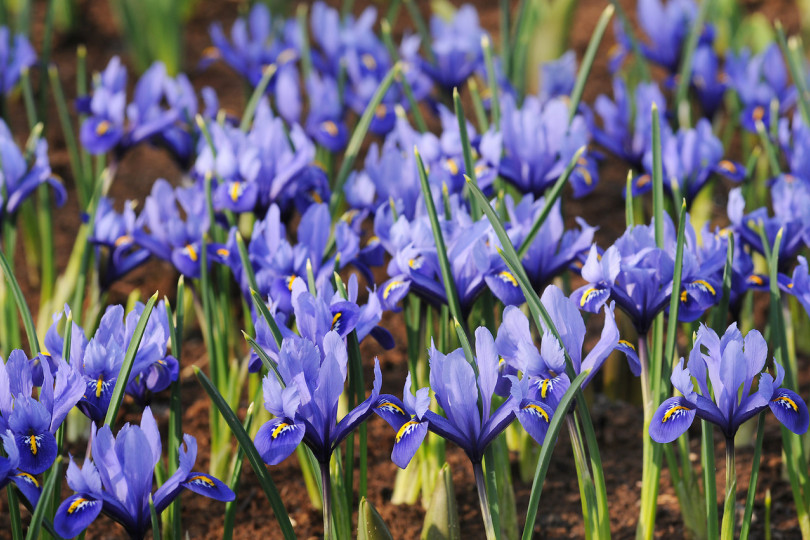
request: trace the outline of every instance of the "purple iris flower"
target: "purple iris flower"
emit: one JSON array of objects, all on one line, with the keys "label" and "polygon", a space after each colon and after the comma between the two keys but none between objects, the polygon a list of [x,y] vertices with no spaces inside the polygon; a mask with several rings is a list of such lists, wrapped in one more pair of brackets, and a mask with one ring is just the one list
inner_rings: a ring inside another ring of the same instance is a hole
[{"label": "purple iris flower", "polygon": [[[377,400],[382,382],[379,363],[375,358],[375,376],[372,393],[369,397],[338,421],[337,416],[338,403],[346,381],[348,356],[344,340],[337,331],[331,330],[315,336],[320,346],[306,337],[291,336],[283,340],[279,355],[278,370],[282,380],[277,379],[275,374],[268,374],[263,381],[265,408],[276,417],[261,426],[255,437],[256,448],[266,463],[273,465],[283,462],[302,441],[309,446],[321,464],[328,464],[334,450],[349,434],[373,412],[373,405]],[[308,330],[302,333],[313,336]]]},{"label": "purple iris flower", "polygon": [[572,92],[576,81],[577,71],[577,63],[576,54],[572,49],[563,54],[556,60],[544,63],[540,68],[540,82],[541,86],[539,96],[542,103],[556,97],[561,97],[570,96]]},{"label": "purple iris flower", "polygon": [[207,474],[191,471],[196,461],[197,445],[193,436],[185,435],[179,449],[179,468],[152,494],[154,471],[162,456],[162,445],[157,425],[149,407],[143,411],[140,426],[125,424],[114,438],[109,426],[92,430],[92,461],[86,460],[80,470],[71,457],[66,476],[68,484],[76,493],[61,503],[54,517],[54,528],[59,535],[69,539],[79,535],[102,513],[121,524],[132,539],[141,540],[151,527],[150,495],[158,515],[185,489],[219,501],[233,501],[236,495],[221,481]]},{"label": "purple iris flower", "polygon": [[790,175],[797,177],[805,183],[810,183],[810,129],[804,122],[800,113],[796,112],[791,119],[783,118],[779,119],[779,128],[778,141],[787,161]]},{"label": "purple iris flower", "polygon": [[137,218],[135,212],[135,205],[133,201],[127,201],[122,212],[117,212],[113,207],[112,201],[106,197],[102,197],[99,202],[92,234],[89,240],[96,245],[96,254],[100,267],[101,284],[107,289],[111,284],[148,260],[150,252],[146,249],[135,244],[134,232],[137,226]]},{"label": "purple iris flower", "polygon": [[[500,356],[507,364],[501,368],[508,377],[516,376],[520,372],[527,381],[528,395],[534,400],[542,403],[555,410],[571,382],[566,372],[565,354],[557,339],[549,330],[545,328],[539,351],[535,346],[527,317],[516,306],[509,306],[504,310],[503,321],[499,328],[496,343]],[[571,358],[575,375],[586,369],[591,371],[582,386],[589,383],[615,348],[626,353],[631,371],[637,376],[640,372],[639,359],[627,342],[620,342],[619,330],[616,325],[612,306],[604,305],[605,320],[599,341],[583,359],[582,354],[586,330],[584,321],[576,305],[556,286],[550,285],[544,290],[541,300],[559,333],[566,350]]]},{"label": "purple iris flower", "polygon": [[[434,237],[428,215],[421,214],[411,220],[400,214],[395,223],[383,204],[375,216],[375,231],[380,241],[392,258],[387,268],[390,279],[378,289],[384,309],[392,310],[409,291],[417,294],[432,305],[439,306],[447,303]],[[493,248],[487,245],[487,234],[491,227],[486,219],[473,221],[457,195],[452,195],[449,201],[451,212],[451,219],[439,218],[448,258],[463,312],[467,313],[486,286],[485,277],[490,269]]]},{"label": "purple iris flower", "polygon": [[[769,287],[769,276],[756,272],[749,246],[745,244],[739,235],[735,234],[733,238],[734,243],[733,252],[731,283],[729,294],[729,309],[736,314],[745,293],[750,290],[768,291]],[[728,229],[717,229],[712,233],[706,224],[701,234],[702,243],[698,250],[700,260],[713,259],[713,282],[721,283],[724,270],[728,244]]]},{"label": "purple iris flower", "polygon": [[713,46],[708,44],[701,44],[696,48],[693,58],[691,85],[695,92],[701,105],[703,115],[707,118],[712,118],[721,107],[728,85],[727,79],[721,70],[719,65],[720,61],[719,57]]},{"label": "purple iris flower", "polygon": [[806,211],[810,203],[810,185],[791,175],[781,175],[771,185],[771,198],[774,213],[773,217],[769,216],[767,209],[763,207],[744,215],[745,201],[739,188],[732,190],[729,195],[728,208],[728,216],[734,231],[747,244],[761,254],[765,252],[759,230],[764,231],[769,247],[773,247],[776,236],[780,229],[784,229],[783,238],[779,252],[779,269],[784,272],[788,263],[804,244],[807,245],[810,238],[810,217]]},{"label": "purple iris flower", "polygon": [[641,43],[642,53],[650,60],[664,67],[671,73],[676,73],[679,67],[681,52],[690,28],[697,15],[698,7],[694,0],[669,0],[665,2],[661,0],[638,0],[638,13],[640,26],[649,38],[650,43]]},{"label": "purple iris flower", "polygon": [[[591,134],[583,115],[576,115],[569,127],[568,123],[569,105],[565,98],[555,98],[543,103],[535,96],[527,97],[522,107],[518,108],[513,98],[507,95],[501,98],[502,113],[501,130],[482,151],[498,169],[499,174],[515,186],[523,193],[531,193],[538,197],[557,180],[577,150],[591,142]],[[580,159],[569,179],[573,187],[575,197],[583,196],[591,192],[599,181],[595,155],[586,153]]]},{"label": "purple iris flower", "polygon": [[447,21],[436,15],[432,16],[430,22],[430,31],[432,40],[430,44],[436,64],[423,60],[422,68],[438,85],[447,91],[451,91],[456,87],[461,87],[470,75],[483,64],[483,52],[481,42],[486,33],[480,26],[477,9],[466,3],[456,11],[451,20]]},{"label": "purple iris flower", "polygon": [[[629,317],[640,334],[646,334],[655,316],[669,306],[674,268],[673,254],[676,248],[676,234],[671,219],[665,214],[665,237],[664,248],[657,248],[654,236],[654,226],[636,226],[629,229],[613,245],[600,255],[594,244],[581,271],[583,277],[588,283],[575,291],[571,297],[585,311],[596,312],[609,300],[613,300]],[[706,310],[719,300],[721,283],[718,279],[718,266],[722,268],[722,259],[716,257],[702,260],[698,253],[694,231],[687,220],[687,241],[684,246],[680,302],[678,318],[684,322],[694,321]]]},{"label": "purple iris flower", "polygon": [[[55,434],[69,412],[81,398],[84,391],[84,385],[81,375],[74,366],[60,360],[53,372],[47,362],[41,364],[43,377],[38,399],[32,397],[34,386],[33,364],[21,350],[16,349],[10,353],[7,364],[0,361],[0,433],[11,430],[17,450],[19,462],[17,468],[31,477],[47,470],[55,460],[58,450]],[[36,480],[28,477],[36,488]]]},{"label": "purple iris flower", "polygon": [[662,117],[666,112],[666,102],[658,86],[654,83],[639,83],[631,96],[624,81],[618,76],[613,77],[613,102],[606,95],[600,94],[596,99],[594,107],[602,122],[602,128],[594,127],[593,135],[596,142],[638,170],[643,169],[643,158],[651,145],[652,137],[651,116],[650,111],[653,103],[657,104]]},{"label": "purple iris flower", "polygon": [[[558,200],[544,222],[523,259],[524,268],[533,286],[538,290],[543,289],[555,277],[560,274],[586,254],[592,244],[596,227],[590,227],[582,218],[577,218],[579,229],[565,230],[560,204]],[[531,194],[526,194],[516,206],[511,196],[507,194],[504,199],[504,205],[509,219],[506,224],[508,234],[514,245],[521,246],[545,204],[543,197],[535,200]],[[490,272],[485,279],[491,291],[506,305],[521,305],[525,300],[517,282],[499,255],[493,254],[494,258]],[[490,242],[499,245],[497,238],[492,235]]]},{"label": "purple iris flower", "polygon": [[295,19],[287,20],[281,27],[272,23],[270,10],[263,4],[254,4],[247,18],[239,18],[232,24],[230,42],[219,23],[214,23],[209,31],[213,46],[206,50],[204,64],[217,59],[221,59],[248,81],[251,87],[256,87],[263,76],[264,70],[268,65],[275,65],[277,70],[270,82],[267,92],[275,96],[281,116],[289,123],[298,122],[301,114],[301,92],[297,65],[300,55],[300,36]]},{"label": "purple iris flower", "polygon": [[[136,243],[158,258],[171,262],[182,274],[192,278],[198,278],[200,273],[202,236],[208,231],[209,223],[204,191],[198,186],[172,188],[166,180],[158,179],[153,185],[151,193],[146,199],[133,234]],[[228,254],[222,245],[208,244],[208,261],[214,260],[221,261]]]},{"label": "purple iris flower", "polygon": [[0,91],[5,95],[9,94],[21,77],[21,73],[24,68],[29,68],[36,63],[36,52],[26,37],[22,34],[12,34],[8,27],[4,26],[0,26],[0,67]]},{"label": "purple iris flower", "polygon": [[[673,441],[687,430],[696,416],[717,425],[729,441],[733,438],[739,426],[769,407],[778,420],[793,433],[802,434],[808,429],[808,412],[805,402],[793,391],[780,387],[784,377],[783,367],[775,363],[776,377],[764,370],[768,354],[766,341],[757,330],[751,330],[745,338],[733,323],[721,337],[703,324],[699,330],[686,368],[683,357],[673,371],[671,378],[674,387],[684,395],[666,399],[654,413],[649,430],[650,435],[656,442],[665,443]],[[754,378],[758,378],[757,390],[751,393]],[[698,392],[694,390],[692,378],[697,382]]]},{"label": "purple iris flower", "polygon": [[0,448],[4,452],[0,452],[0,488],[4,488],[10,483],[14,483],[27,500],[35,507],[37,505],[41,492],[41,488],[37,479],[30,473],[24,472],[19,469],[20,459],[20,454],[12,431],[7,429],[4,433],[0,434],[1,443]]},{"label": "purple iris flower", "polygon": [[2,159],[2,174],[0,176],[0,218],[7,219],[7,216],[14,215],[24,201],[42,184],[48,184],[53,188],[55,201],[58,206],[63,206],[67,196],[65,188],[52,173],[48,156],[48,146],[46,141],[41,138],[37,140],[34,150],[33,159],[27,159],[17,146],[12,135],[4,121],[0,120],[0,159]]},{"label": "purple iris flower", "polygon": [[750,50],[744,49],[737,54],[732,51],[727,55],[725,69],[729,79],[729,85],[734,89],[742,103],[741,123],[745,129],[756,133],[756,122],[761,120],[767,129],[770,125],[770,115],[771,103],[774,99],[778,101],[780,114],[785,113],[795,104],[797,93],[795,86],[790,84],[787,68],[778,44],[773,43],[760,54],[752,56]]},{"label": "purple iris flower", "polygon": [[548,406],[526,395],[516,378],[512,384],[512,394],[498,407],[493,409],[492,400],[499,377],[499,357],[493,337],[485,327],[479,327],[475,333],[475,360],[478,376],[460,348],[444,356],[432,344],[429,351],[430,373],[430,385],[446,417],[427,409],[427,395],[422,388],[413,398],[406,383],[404,403],[393,396],[383,395],[376,402],[374,410],[397,431],[392,459],[400,468],[406,466],[429,430],[454,443],[463,449],[474,466],[481,463],[487,446],[517,417],[526,430],[541,445],[554,412]]},{"label": "purple iris flower", "polygon": [[196,97],[187,78],[181,74],[176,80],[169,77],[163,64],[159,62],[152,65],[142,76],[136,85],[132,103],[127,105],[126,88],[127,72],[118,57],[113,57],[95,83],[91,95],[80,98],[77,103],[77,109],[89,116],[81,125],[80,139],[83,146],[90,154],[99,154],[114,150],[118,158],[130,148],[144,141],[151,140],[164,144],[181,164],[186,165],[192,148],[191,138],[187,126],[196,114]]},{"label": "purple iris flower", "polygon": [[[103,314],[96,333],[88,341],[83,329],[74,323],[70,329],[71,335],[71,366],[75,366],[83,385],[81,399],[77,405],[80,410],[94,422],[100,423],[104,420],[122,364],[144,306],[137,302],[134,308],[124,318],[124,308],[119,305],[109,306]],[[178,361],[167,353],[167,344],[169,339],[168,322],[162,300],[157,304],[150,317],[135,358],[126,391],[142,402],[146,400],[147,394],[164,390],[178,375]],[[63,338],[57,333],[57,319],[49,330],[45,341],[52,356],[61,361]]]},{"label": "purple iris flower", "polygon": [[316,73],[312,72],[306,82],[306,87],[310,105],[310,109],[306,122],[306,132],[315,142],[333,152],[341,151],[348,143],[349,131],[343,119],[344,108],[341,102],[337,80],[327,75],[321,76]]},{"label": "purple iris flower", "polygon": [[[665,181],[663,183],[665,190],[672,194],[674,184],[678,186],[681,195],[686,199],[687,205],[691,205],[697,195],[706,184],[713,174],[719,174],[735,182],[741,182],[746,176],[745,167],[740,163],[723,158],[724,152],[722,142],[714,135],[710,122],[702,117],[694,128],[678,130],[675,135],[667,124],[661,132],[662,145],[662,162]],[[636,178],[633,183],[633,196],[652,190],[652,148],[648,148],[643,159],[645,174]]]}]

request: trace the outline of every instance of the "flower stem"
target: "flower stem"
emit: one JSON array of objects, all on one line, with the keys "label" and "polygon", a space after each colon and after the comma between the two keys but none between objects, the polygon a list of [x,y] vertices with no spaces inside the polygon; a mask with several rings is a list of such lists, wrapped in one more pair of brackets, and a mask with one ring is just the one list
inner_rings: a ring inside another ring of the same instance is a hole
[{"label": "flower stem", "polygon": [[322,494],[322,502],[324,529],[324,540],[335,540],[332,523],[332,504],[331,481],[329,462],[320,462]]},{"label": "flower stem", "polygon": [[726,438],[726,477],[724,510],[722,519],[721,532],[721,540],[732,540],[734,537],[735,521],[736,483],[735,455],[733,438]]},{"label": "flower stem", "polygon": [[490,509],[486,487],[486,481],[481,462],[480,461],[473,464],[474,473],[482,515],[484,520],[487,540],[496,540],[496,536]]}]

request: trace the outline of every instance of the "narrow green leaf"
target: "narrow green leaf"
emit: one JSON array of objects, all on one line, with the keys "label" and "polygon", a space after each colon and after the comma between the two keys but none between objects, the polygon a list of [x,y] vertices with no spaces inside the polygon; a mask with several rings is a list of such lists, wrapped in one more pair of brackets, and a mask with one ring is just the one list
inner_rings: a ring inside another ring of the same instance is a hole
[{"label": "narrow green leaf", "polygon": [[731,284],[733,272],[734,240],[733,233],[729,230],[727,238],[727,253],[723,275],[723,288],[721,300],[715,309],[712,327],[718,335],[721,335],[725,328],[728,312]]},{"label": "narrow green leaf", "polygon": [[664,214],[663,203],[664,205],[663,184],[664,180],[663,173],[661,135],[659,113],[658,105],[653,102],[651,111],[652,117],[652,157],[653,169],[652,173],[653,191],[653,204],[655,236],[656,243],[659,248],[663,248],[664,236],[663,216]]},{"label": "narrow green leaf", "polygon": [[544,205],[540,213],[526,236],[517,253],[520,260],[524,258],[535,238],[554,206],[561,196],[562,190],[586,148],[584,145],[577,150],[567,164],[562,174],[555,183],[550,190],[546,192]]},{"label": "narrow green leaf", "polygon": [[[472,157],[472,149],[470,144],[466,118],[465,118],[460,96],[457,88],[453,88],[453,96],[454,108],[458,123],[465,167],[467,177],[477,186],[477,181],[475,169],[475,164]],[[480,215],[476,199],[468,195],[471,211],[471,216],[475,221]]]},{"label": "narrow green leaf", "polygon": [[[248,131],[253,121],[256,109],[261,98],[264,94],[271,79],[277,71],[277,66],[274,64],[269,64],[262,69],[262,76],[257,85],[254,89],[243,113],[240,123],[240,130],[244,132]],[[209,134],[206,138],[210,138]]]},{"label": "narrow green leaf", "polygon": [[271,359],[260,345],[250,336],[243,331],[243,337],[248,343],[257,355],[267,370],[274,373],[282,386],[286,386],[286,385],[279,371],[276,363]]},{"label": "narrow green leaf", "polygon": [[608,24],[615,10],[614,5],[610,4],[604,8],[601,14],[590,40],[572,92],[569,107],[568,125],[570,126],[575,116],[584,92],[584,88],[589,76],[598,49]]},{"label": "narrow green leaf", "polygon": [[136,326],[131,340],[128,347],[120,370],[118,375],[111,399],[104,421],[104,425],[108,426],[112,426],[124,397],[126,386],[129,380],[133,364],[150,316],[157,299],[158,293],[155,292],[145,306]]},{"label": "narrow green leaf", "polygon": [[[428,131],[427,124],[420,109],[419,104],[414,95],[412,87],[408,80],[404,70],[401,70],[397,79],[401,84],[407,100],[417,128],[422,133]],[[400,60],[399,53],[393,42],[391,34],[391,27],[389,23],[386,19],[382,19],[380,23],[381,29],[381,36],[391,58],[395,62]]]},{"label": "narrow green leaf", "polygon": [[635,215],[633,202],[634,200],[632,193],[632,189],[633,171],[629,169],[626,181],[625,200],[625,206],[626,228],[632,228],[635,224]]},{"label": "narrow green leaf", "polygon": [[366,135],[373,117],[396,76],[403,68],[398,61],[387,73],[376,90],[359,120],[350,138],[345,151],[343,161],[337,175],[330,202],[330,214],[335,215],[343,201],[345,194],[343,188],[345,183],[348,178]]},{"label": "narrow green leaf", "polygon": [[[423,197],[430,221],[436,246],[438,259],[448,304],[451,314],[457,321],[464,322],[461,306],[446,249],[442,232],[431,191],[428,182],[427,174],[418,149],[414,148],[415,155],[420,178]],[[466,183],[473,189],[478,189],[470,182]]]},{"label": "narrow green leaf", "polygon": [[790,40],[786,39],[784,29],[780,21],[776,20],[774,24],[776,30],[777,40],[783,53],[786,58],[791,77],[798,90],[798,95],[799,109],[806,126],[810,126],[810,102],[808,102],[808,92],[807,83],[804,72],[803,57],[795,37],[791,37]]},{"label": "narrow green leaf", "polygon": [[682,58],[677,77],[677,84],[675,104],[678,117],[679,126],[684,129],[689,128],[691,124],[688,94],[691,78],[694,55],[700,35],[702,34],[708,10],[711,0],[701,0],[697,15],[690,27],[689,32],[683,46],[681,57]]},{"label": "narrow green leaf", "polygon": [[302,3],[298,5],[296,12],[296,19],[300,35],[301,51],[301,67],[304,80],[308,80],[313,65],[310,44],[308,29],[308,6]]},{"label": "narrow green leaf", "polygon": [[485,34],[481,39],[481,46],[483,50],[491,101],[491,115],[492,123],[496,128],[500,127],[500,114],[499,91],[496,73],[495,74],[492,45],[489,36]]},{"label": "narrow green leaf", "polygon": [[280,349],[282,341],[282,334],[275,320],[264,301],[256,289],[251,289],[250,293],[254,304],[260,314],[268,325],[274,338],[276,344]]},{"label": "narrow green leaf", "polygon": [[269,474],[263,461],[248,434],[242,426],[240,421],[216,388],[206,376],[198,367],[194,366],[194,372],[200,383],[228,425],[248,459],[260,484],[268,499],[286,540],[295,540],[295,535],[287,512],[280,495],[272,479]]},{"label": "narrow green leaf", "polygon": [[676,356],[678,315],[680,303],[681,285],[681,281],[683,269],[683,253],[685,237],[686,213],[686,202],[683,198],[679,217],[676,248],[670,305],[666,338],[666,349],[665,358],[669,361],[670,365],[674,365]]},{"label": "narrow green leaf", "polygon": [[357,540],[393,540],[393,536],[386,525],[383,519],[370,502],[365,497],[361,497],[358,512],[358,519]]},{"label": "narrow green leaf", "polygon": [[525,524],[522,536],[522,540],[529,540],[533,537],[535,524],[544,482],[548,469],[555,444],[564,420],[573,402],[590,370],[585,370],[574,379],[560,401],[552,418],[541,449],[532,485]]},{"label": "narrow green leaf", "polygon": [[152,496],[150,493],[148,502],[151,520],[153,540],[161,540],[161,534],[160,525],[157,512],[156,511],[153,500]]},{"label": "narrow green leaf", "polygon": [[52,497],[57,485],[60,485],[61,473],[62,455],[56,457],[44,485],[39,499],[42,503],[37,505],[34,509],[26,536],[26,540],[35,540],[39,538],[43,520],[45,513],[49,506],[47,503]]},{"label": "narrow green leaf", "polygon": [[30,351],[32,357],[38,355],[40,351],[39,342],[31,314],[17,280],[4,253],[0,249],[0,265],[13,295],[24,326],[29,344]]},{"label": "narrow green leaf", "polygon": [[755,497],[761,458],[762,447],[764,438],[765,412],[763,411],[758,416],[757,424],[758,424],[751,471],[747,493],[743,520],[739,537],[739,540],[747,540],[749,536],[752,518],[754,501]]}]

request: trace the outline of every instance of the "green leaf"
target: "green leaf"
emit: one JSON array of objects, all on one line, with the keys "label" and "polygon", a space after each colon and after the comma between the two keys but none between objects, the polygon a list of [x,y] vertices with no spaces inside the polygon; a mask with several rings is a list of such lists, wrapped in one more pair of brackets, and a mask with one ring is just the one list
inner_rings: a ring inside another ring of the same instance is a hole
[{"label": "green leaf", "polygon": [[282,341],[282,334],[275,320],[264,301],[254,287],[250,292],[252,300],[258,311],[268,325],[274,338],[276,344],[280,349]]},{"label": "green leaf", "polygon": [[250,437],[233,411],[216,388],[200,369],[194,365],[194,372],[200,383],[228,425],[248,459],[260,484],[268,499],[286,540],[295,540],[295,535],[288,514],[278,491]]},{"label": "green leaf", "polygon": [[40,350],[39,343],[32,317],[18,282],[14,274],[4,253],[0,249],[0,265],[14,297],[19,312],[23,322],[30,348],[31,356],[35,356],[39,354]]},{"label": "green leaf", "polygon": [[108,426],[112,426],[124,397],[126,386],[129,380],[133,364],[150,315],[157,300],[158,293],[156,291],[147,303],[139,319],[128,347],[120,370],[118,375],[111,399],[104,421],[104,425]]},{"label": "green leaf", "polygon": [[[460,96],[457,88],[453,88],[453,96],[454,108],[458,123],[466,174],[477,187],[477,181],[475,169],[475,164],[472,157],[472,150],[467,129],[467,122],[465,118]],[[478,208],[476,199],[468,195],[471,211],[471,217],[475,220],[479,219],[480,213]]]},{"label": "green leaf", "polygon": [[676,80],[678,82],[677,86],[675,104],[680,128],[689,128],[691,123],[690,118],[690,112],[688,96],[688,92],[692,77],[691,77],[694,55],[698,42],[699,38],[703,31],[709,5],[711,0],[701,0],[697,15],[690,26],[688,35],[683,47],[680,66]]},{"label": "green leaf", "polygon": [[246,132],[250,129],[256,109],[261,98],[265,93],[267,86],[274,75],[277,71],[277,67],[274,63],[266,66],[262,70],[262,76],[251,95],[243,113],[240,124],[240,130]]},{"label": "green leaf", "polygon": [[427,508],[421,534],[421,540],[460,540],[461,536],[458,512],[454,486],[452,479],[452,475],[449,464],[445,463],[439,471],[437,480]]},{"label": "green leaf", "polygon": [[572,381],[570,386],[561,399],[551,420],[539,457],[531,490],[526,520],[522,536],[522,540],[531,540],[533,534],[543,486],[555,444],[564,420],[573,402],[590,370],[586,370],[581,373]]},{"label": "green leaf", "polygon": [[156,540],[161,540],[161,532],[160,525],[157,512],[156,511],[153,500],[152,496],[150,493],[148,502],[151,520],[153,539]]},{"label": "green leaf", "polygon": [[49,506],[48,501],[50,501],[56,486],[60,485],[61,473],[62,456],[58,456],[49,472],[48,477],[43,487],[40,497],[41,504],[36,504],[26,536],[26,540],[37,540],[40,536],[40,531],[45,513]]},{"label": "green leaf", "polygon": [[684,198],[680,212],[678,226],[677,239],[671,295],[666,340],[666,350],[665,359],[668,359],[671,366],[675,363],[677,339],[678,311],[679,312],[681,288],[681,281],[683,269],[683,251],[685,238],[685,227],[687,219],[686,214],[686,202]]},{"label": "green leaf", "polygon": [[570,126],[577,112],[578,107],[583,95],[585,85],[588,78],[598,49],[608,24],[615,10],[614,6],[610,4],[603,9],[593,34],[590,40],[572,92],[569,107],[568,125]]},{"label": "green leaf", "polygon": [[357,540],[393,540],[393,537],[381,516],[370,502],[364,497],[362,497],[359,504],[358,519]]}]

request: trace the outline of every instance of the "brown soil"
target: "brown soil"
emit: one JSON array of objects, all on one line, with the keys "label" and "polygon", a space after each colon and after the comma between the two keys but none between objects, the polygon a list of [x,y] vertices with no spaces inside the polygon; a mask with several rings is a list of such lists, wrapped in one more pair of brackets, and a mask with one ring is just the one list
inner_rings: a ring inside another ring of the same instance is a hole
[{"label": "brown soil", "polygon": [[[642,419],[640,407],[623,402],[611,402],[597,394],[592,411],[606,476],[613,535],[617,539],[633,538],[639,505]],[[219,94],[221,106],[230,111],[240,111],[245,101],[245,89],[240,79],[221,63],[202,71],[195,68],[203,48],[211,44],[206,30],[212,21],[220,21],[228,30],[243,3],[234,1],[199,0],[185,37],[186,69],[195,88],[212,85]],[[566,433],[558,441],[543,493],[535,531],[535,538],[576,538],[584,535],[574,463]],[[53,56],[68,97],[73,97],[75,85],[75,48],[80,42],[87,45],[89,71],[101,70],[113,54],[126,55],[107,2],[81,0],[82,31],[76,36],[57,36]],[[397,538],[418,538],[425,512],[418,506],[395,506],[389,503],[396,467],[390,460],[393,433],[380,419],[369,420],[369,497]],[[773,499],[771,520],[775,538],[794,538],[799,535],[789,484],[781,475],[780,436],[774,418],[768,419],[751,537],[763,538],[764,493],[770,489]],[[603,164],[598,192],[583,200],[566,202],[567,213],[600,225],[597,240],[604,246],[622,233],[624,222],[622,188],[627,169],[611,157]],[[181,173],[161,151],[142,146],[122,160],[111,194],[119,206],[126,198],[142,202],[157,177],[178,183]],[[310,506],[295,456],[269,470],[282,496],[299,538],[318,538],[323,534],[321,515]],[[234,535],[236,539],[280,538],[280,532],[267,501],[248,464],[243,471]],[[55,120],[47,126],[53,167],[64,179],[71,196],[65,208],[56,214],[56,255],[60,270],[64,268],[80,221],[62,135]],[[207,470],[209,456],[208,423],[209,401],[188,368],[182,374],[183,430],[195,436],[199,444],[198,470]],[[447,454],[453,473],[463,534],[482,539],[483,528],[470,465],[461,451],[449,444]],[[404,324],[400,315],[386,314],[385,325],[393,331],[398,347],[386,352],[367,344],[363,349],[367,372],[375,355],[379,355],[383,370],[384,391],[399,394],[407,371]],[[172,298],[177,276],[163,263],[151,262],[114,285],[107,301],[122,302],[136,288],[146,298],[156,289]],[[183,496],[183,524],[191,538],[218,538],[222,536],[223,505],[201,497]],[[683,538],[683,526],[667,470],[663,470],[657,518],[657,538]],[[601,0],[580,0],[570,41],[581,59],[605,1]],[[612,31],[607,32],[585,91],[585,102],[592,102],[597,94],[610,91],[610,79],[605,62],[606,54],[613,42]],[[770,19],[781,18],[789,34],[799,30],[795,4],[788,0],[745,2],[749,11],[761,11]],[[206,354],[199,331],[192,330],[185,340],[182,367],[206,365]],[[738,453],[738,506],[744,501],[753,451],[743,447]],[[498,3],[476,0],[482,22],[498,42]],[[87,539],[123,537],[122,528],[103,517],[88,530]],[[516,480],[516,502],[522,523],[531,486]],[[11,123],[15,133],[25,133],[26,124],[20,101],[13,102]],[[168,416],[166,396],[158,396],[152,407],[164,428]],[[42,35],[44,3],[36,3],[34,36]],[[718,491],[723,489],[722,441],[718,440]],[[21,276],[32,306],[38,301],[35,283],[29,283]],[[125,404],[126,419],[137,422],[138,412],[132,404]],[[7,530],[5,498],[0,505],[0,531]],[[621,0],[626,12],[634,19],[634,0]],[[403,11],[398,23],[400,33],[410,23]],[[810,381],[804,376],[800,393],[806,396]],[[83,446],[70,448],[74,455],[84,455]],[[699,454],[698,440],[693,440],[693,458]],[[22,247],[17,254],[18,265],[24,264]],[[57,118],[51,104],[48,118]],[[357,1],[356,12],[368,3]],[[800,367],[807,374],[806,360]],[[419,3],[427,12],[428,2]],[[516,464],[512,475],[519,477]]]}]

